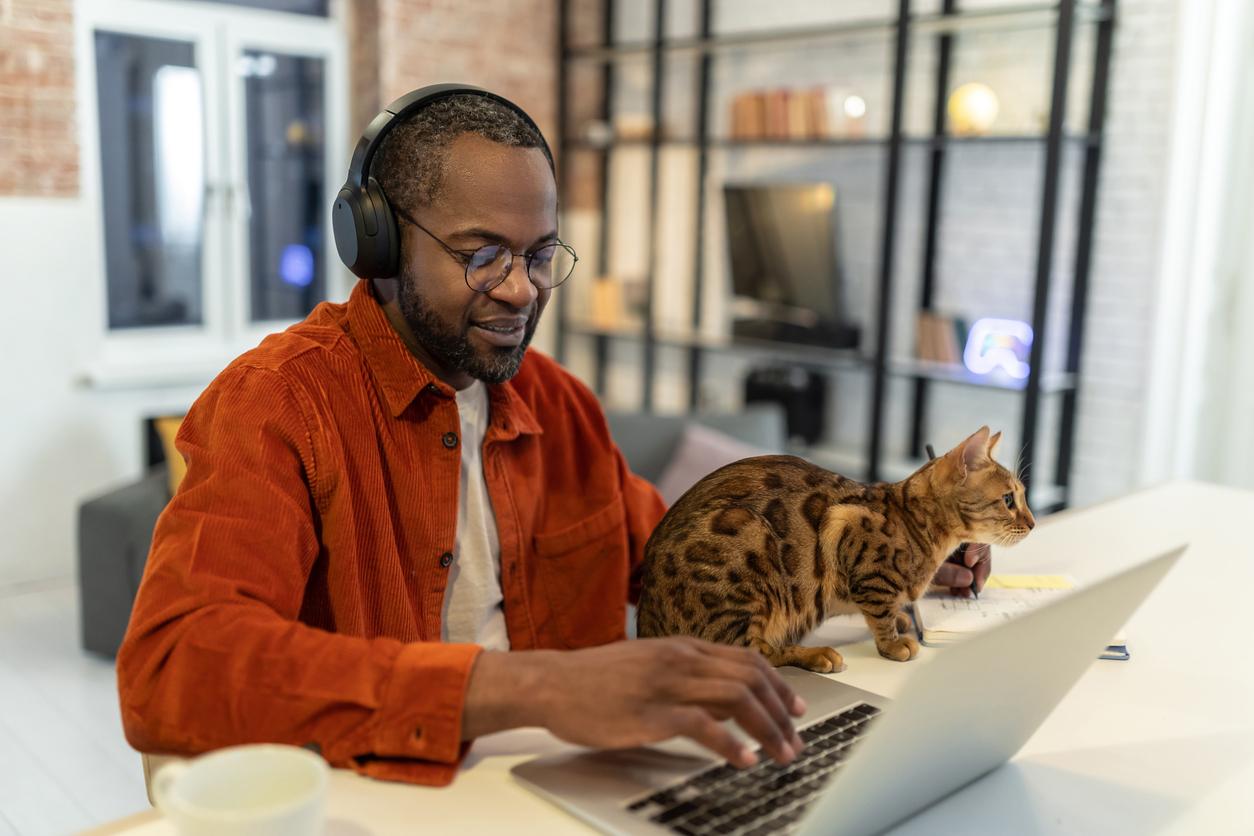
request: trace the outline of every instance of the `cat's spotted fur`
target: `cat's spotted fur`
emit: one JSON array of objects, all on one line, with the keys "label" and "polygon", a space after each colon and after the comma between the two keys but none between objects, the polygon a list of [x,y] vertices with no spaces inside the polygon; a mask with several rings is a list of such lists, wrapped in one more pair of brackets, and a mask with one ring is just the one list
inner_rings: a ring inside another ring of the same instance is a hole
[{"label": "cat's spotted fur", "polygon": [[725,644],[755,647],[774,665],[795,665],[824,673],[844,669],[842,656],[831,647],[801,647],[796,643],[843,602],[858,607],[871,629],[880,655],[903,662],[916,656],[918,647],[901,606],[924,592],[940,564],[961,542],[1016,544],[1035,525],[1019,478],[991,458],[1001,433],[990,437],[987,426],[900,483],[863,485],[791,456],[766,456],[742,460],[710,474],[681,497],[664,517],[647,544],[638,618],[638,636],[690,635]]}]

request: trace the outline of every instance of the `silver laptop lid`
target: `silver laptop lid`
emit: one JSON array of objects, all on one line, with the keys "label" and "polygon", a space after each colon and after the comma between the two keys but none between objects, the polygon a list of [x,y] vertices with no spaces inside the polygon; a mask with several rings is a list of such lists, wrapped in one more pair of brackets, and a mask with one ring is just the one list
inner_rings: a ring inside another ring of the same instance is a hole
[{"label": "silver laptop lid", "polygon": [[1079,590],[1058,601],[946,649],[916,670],[900,693],[802,821],[802,834],[876,834],[1001,765],[1018,750],[1094,661],[1107,642],[1139,606],[1186,549],[1182,546]]}]

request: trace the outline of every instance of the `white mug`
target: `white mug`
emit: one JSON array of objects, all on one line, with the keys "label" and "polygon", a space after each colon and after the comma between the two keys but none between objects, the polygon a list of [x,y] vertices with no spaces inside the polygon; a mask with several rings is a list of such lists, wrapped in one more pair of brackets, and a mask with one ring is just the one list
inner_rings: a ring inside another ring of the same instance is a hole
[{"label": "white mug", "polygon": [[234,746],[205,754],[185,762],[174,762],[162,768],[153,779],[153,796],[160,809],[181,836],[311,836],[323,833],[328,766],[320,756],[300,747],[272,744]]}]

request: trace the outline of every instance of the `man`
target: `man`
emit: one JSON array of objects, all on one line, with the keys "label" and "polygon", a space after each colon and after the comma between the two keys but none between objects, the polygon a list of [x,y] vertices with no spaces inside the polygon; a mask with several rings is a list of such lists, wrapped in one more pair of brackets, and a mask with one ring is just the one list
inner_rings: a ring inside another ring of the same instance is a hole
[{"label": "man", "polygon": [[160,520],[117,668],[127,741],[143,752],[192,753],[241,742],[270,741],[315,746],[330,763],[377,777],[433,784],[449,783],[474,737],[518,726],[542,726],[572,743],[616,748],[687,735],[739,766],[756,760],[719,721],[731,717],[779,761],[790,761],[802,745],[790,723],[805,707],[759,655],[688,639],[624,642],[625,602],[636,594],[644,543],[665,510],[655,489],[629,472],[592,393],[528,343],[556,282],[557,198],[551,158],[539,134],[511,108],[480,95],[457,95],[435,102],[390,130],[372,169],[399,219],[400,275],[359,283],[346,304],[321,304],[303,322],[267,339],[229,365],[195,402],[178,434],[188,474]]}]

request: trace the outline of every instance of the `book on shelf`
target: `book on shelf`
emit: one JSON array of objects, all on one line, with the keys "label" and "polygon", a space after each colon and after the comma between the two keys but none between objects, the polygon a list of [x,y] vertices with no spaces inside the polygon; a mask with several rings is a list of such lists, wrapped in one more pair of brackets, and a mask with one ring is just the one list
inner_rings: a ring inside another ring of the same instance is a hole
[{"label": "book on shelf", "polygon": [[927,310],[919,312],[916,324],[916,358],[923,361],[954,365],[962,365],[963,355],[968,328],[964,319],[942,315]]},{"label": "book on shelf", "polygon": [[735,140],[771,139],[776,140],[808,140],[862,136],[861,119],[851,120],[844,112],[844,92],[839,90],[837,96],[827,87],[815,86],[808,88],[780,88],[742,91],[731,98],[729,138]]}]

